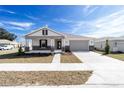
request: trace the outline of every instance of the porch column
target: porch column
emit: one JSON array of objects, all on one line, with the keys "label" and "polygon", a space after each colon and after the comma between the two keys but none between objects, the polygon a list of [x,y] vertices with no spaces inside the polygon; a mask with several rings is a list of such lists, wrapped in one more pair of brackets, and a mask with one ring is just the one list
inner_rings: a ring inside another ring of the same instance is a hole
[{"label": "porch column", "polygon": [[65,49],[65,39],[62,39],[62,51],[66,50]]},{"label": "porch column", "polygon": [[54,51],[55,43],[54,39],[51,39],[51,51]]},{"label": "porch column", "polygon": [[25,38],[25,51],[29,51],[29,44],[28,39]]},{"label": "porch column", "polygon": [[70,52],[70,42],[67,38],[64,43],[65,45],[65,52]]}]

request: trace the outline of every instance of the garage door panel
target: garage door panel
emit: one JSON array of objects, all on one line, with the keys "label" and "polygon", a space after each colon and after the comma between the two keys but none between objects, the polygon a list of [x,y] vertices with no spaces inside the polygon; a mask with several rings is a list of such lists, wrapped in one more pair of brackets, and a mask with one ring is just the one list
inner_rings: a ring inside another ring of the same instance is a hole
[{"label": "garage door panel", "polygon": [[89,42],[88,41],[78,40],[73,40],[71,41],[70,42],[70,50],[73,51],[88,51],[89,49]]}]

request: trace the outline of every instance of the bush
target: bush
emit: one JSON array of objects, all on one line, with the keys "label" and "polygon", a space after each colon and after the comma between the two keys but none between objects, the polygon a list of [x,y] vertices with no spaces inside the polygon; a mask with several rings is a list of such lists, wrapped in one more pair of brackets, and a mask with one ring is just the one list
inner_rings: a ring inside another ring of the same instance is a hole
[{"label": "bush", "polygon": [[24,52],[22,48],[23,47],[19,47],[18,51],[18,55],[20,55],[24,54]]},{"label": "bush", "polygon": [[105,52],[105,54],[109,54],[110,52],[110,47],[108,43],[108,40],[106,40]]}]

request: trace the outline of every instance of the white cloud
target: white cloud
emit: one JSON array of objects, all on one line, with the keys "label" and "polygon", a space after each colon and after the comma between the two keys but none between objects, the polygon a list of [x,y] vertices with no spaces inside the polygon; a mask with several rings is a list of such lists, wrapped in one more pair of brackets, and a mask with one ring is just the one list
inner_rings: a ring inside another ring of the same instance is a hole
[{"label": "white cloud", "polygon": [[[124,35],[124,10],[119,10],[121,11],[115,12],[107,16],[102,17],[95,20],[89,21],[78,22],[73,26],[74,28],[72,31],[72,33],[76,33],[79,32],[83,35],[91,36],[96,37],[112,36],[119,36]],[[85,30],[88,32],[84,34],[82,31],[83,31]]]},{"label": "white cloud", "polygon": [[7,27],[10,29],[22,30],[24,30],[24,28],[11,26],[12,27]]},{"label": "white cloud", "polygon": [[86,12],[92,7],[90,5],[86,5],[83,10],[85,12]]},{"label": "white cloud", "polygon": [[10,21],[6,22],[7,24],[15,26],[24,28],[28,28],[32,26],[34,23],[30,22],[19,22]]},{"label": "white cloud", "polygon": [[63,18],[57,18],[55,19],[54,20],[54,21],[64,23],[74,23],[72,22],[74,21]]},{"label": "white cloud", "polygon": [[88,5],[84,7],[83,10],[84,15],[87,16],[94,12],[98,7],[96,6],[92,6]]},{"label": "white cloud", "polygon": [[9,21],[1,21],[0,24],[1,27],[4,27],[10,29],[23,30],[27,30],[31,28],[32,26],[33,24],[34,26],[34,23],[28,22],[23,22]]},{"label": "white cloud", "polygon": [[0,9],[1,12],[6,12],[11,14],[15,14],[15,12],[8,10],[4,9]]},{"label": "white cloud", "polygon": [[3,26],[2,22],[1,24],[0,22],[0,26]]},{"label": "white cloud", "polygon": [[38,20],[40,18],[32,16],[28,15],[24,15],[28,18],[34,20]]}]

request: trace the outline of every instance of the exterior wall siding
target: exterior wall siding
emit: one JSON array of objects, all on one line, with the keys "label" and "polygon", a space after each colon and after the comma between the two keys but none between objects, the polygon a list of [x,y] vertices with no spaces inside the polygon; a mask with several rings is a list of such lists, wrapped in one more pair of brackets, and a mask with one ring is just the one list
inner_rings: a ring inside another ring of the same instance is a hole
[{"label": "exterior wall siding", "polygon": [[[42,35],[42,30],[44,29],[42,29],[38,31],[29,35],[30,36],[62,36],[57,33],[47,29],[48,31],[48,35]],[[46,30],[45,28],[44,30]]]}]

